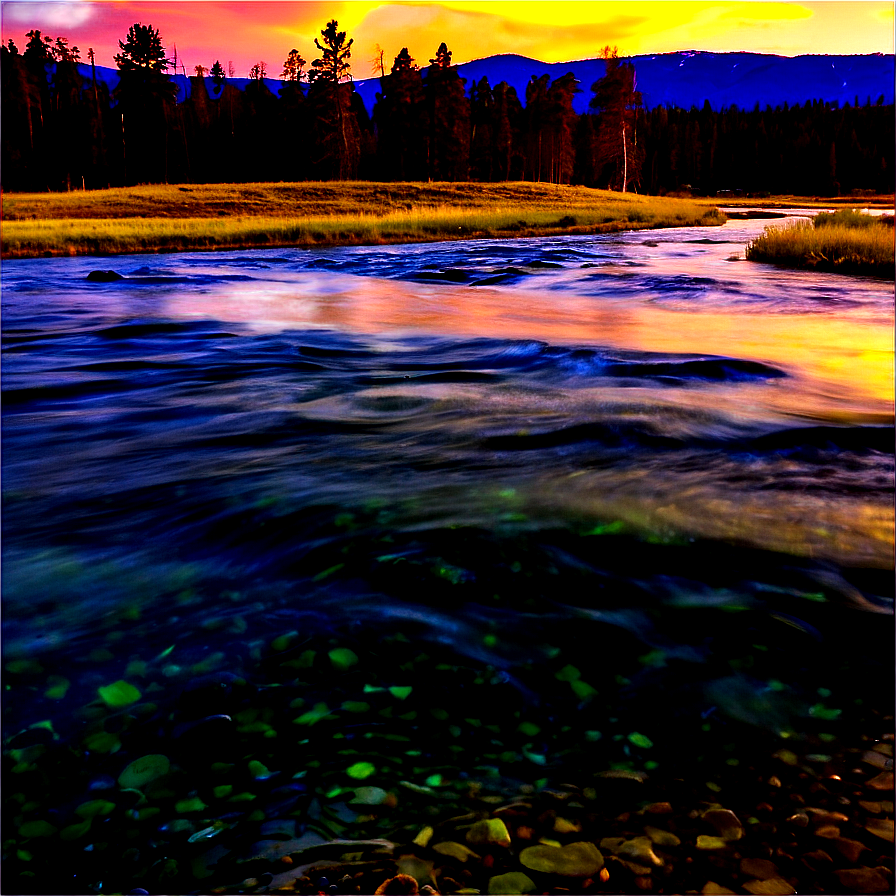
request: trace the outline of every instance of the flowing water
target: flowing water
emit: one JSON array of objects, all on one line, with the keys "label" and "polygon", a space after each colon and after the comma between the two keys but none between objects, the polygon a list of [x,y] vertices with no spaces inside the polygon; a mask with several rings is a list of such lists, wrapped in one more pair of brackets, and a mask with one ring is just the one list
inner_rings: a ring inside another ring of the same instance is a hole
[{"label": "flowing water", "polygon": [[[336,793],[354,759],[354,775],[387,788],[402,776],[432,792],[436,778],[550,782],[593,773],[594,767],[663,769],[665,762],[718,749],[740,729],[781,737],[839,736],[838,724],[859,725],[891,704],[893,555],[893,286],[878,280],[781,270],[744,261],[744,246],[768,222],[738,219],[719,227],[541,239],[6,262],[3,269],[3,640],[7,757],[38,790],[60,794],[22,814],[66,830],[89,782],[115,779],[132,759],[151,752],[189,766],[175,751],[191,724],[240,725],[242,758],[256,756],[304,796]],[[150,842],[170,845],[213,819],[245,823],[247,808],[217,803],[200,788],[206,814],[173,832],[170,807],[152,821],[127,808]],[[380,728],[410,751],[417,769],[397,765],[396,752],[358,744]],[[42,771],[33,743],[80,756]],[[92,867],[73,871],[75,890],[102,875]],[[94,283],[86,275],[110,267],[125,279]],[[218,736],[190,748],[214,760]],[[352,748],[336,754],[334,735]]]}]

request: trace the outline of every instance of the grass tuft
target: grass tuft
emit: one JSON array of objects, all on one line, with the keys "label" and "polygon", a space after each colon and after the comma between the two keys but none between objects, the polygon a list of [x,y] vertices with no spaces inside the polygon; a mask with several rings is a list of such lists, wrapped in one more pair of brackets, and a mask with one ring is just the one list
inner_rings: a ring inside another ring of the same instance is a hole
[{"label": "grass tuft", "polygon": [[842,209],[832,213],[820,213],[811,221],[800,221],[781,226],[770,227],[748,245],[745,256],[749,260],[795,268],[812,269],[896,279],[896,253],[894,249],[893,217],[874,217],[856,210]]}]

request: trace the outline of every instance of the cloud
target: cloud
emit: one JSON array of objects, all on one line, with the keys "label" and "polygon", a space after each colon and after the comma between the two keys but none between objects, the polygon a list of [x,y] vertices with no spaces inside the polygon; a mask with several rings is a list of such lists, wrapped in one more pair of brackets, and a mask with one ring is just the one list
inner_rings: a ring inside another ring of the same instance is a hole
[{"label": "cloud", "polygon": [[27,31],[36,28],[46,34],[50,32],[64,31],[89,20],[94,13],[95,3],[71,3],[59,2],[57,3],[3,3],[4,29],[17,26]]},{"label": "cloud", "polygon": [[720,20],[731,19],[737,21],[757,21],[773,23],[784,21],[803,20],[813,18],[813,11],[805,6],[792,3],[770,2],[737,2],[719,16]]},{"label": "cloud", "polygon": [[[425,65],[443,40],[453,52],[453,62],[460,63],[494,54],[514,53],[549,62],[595,57],[606,44],[618,44],[621,52],[634,52],[632,44],[640,41],[640,33],[654,21],[646,16],[626,14],[613,4],[615,15],[608,15],[605,9],[602,21],[573,21],[563,17],[549,23],[533,20],[536,11],[526,8],[526,16],[509,16],[497,13],[498,9],[512,5],[499,2],[472,4],[461,9],[443,4],[386,4],[370,10],[355,32],[357,46],[362,49],[380,44],[390,61],[405,45],[420,65]],[[497,12],[486,11],[493,5]],[[601,4],[573,4],[584,6]]]}]

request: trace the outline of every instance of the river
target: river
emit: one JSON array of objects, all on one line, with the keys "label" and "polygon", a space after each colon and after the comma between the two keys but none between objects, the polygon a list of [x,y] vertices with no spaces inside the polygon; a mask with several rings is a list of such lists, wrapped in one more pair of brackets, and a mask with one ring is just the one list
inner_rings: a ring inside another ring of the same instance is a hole
[{"label": "river", "polygon": [[[756,738],[840,738],[840,725],[862,725],[892,704],[893,492],[893,283],[757,265],[744,260],[744,245],[769,222],[733,219],[721,227],[507,241],[11,261],[2,270],[4,728],[8,793],[25,794],[4,817],[52,826],[18,844],[31,857],[51,846],[69,858],[72,892],[103,890],[90,843],[101,822],[72,813],[92,792],[108,798],[123,767],[145,754],[170,756],[175,784],[148,801],[161,812],[144,814],[118,795],[103,812],[143,831],[142,874],[206,824],[252,827],[251,809],[198,782],[216,759],[253,758],[280,774],[278,791],[260,774],[241,784],[267,806],[306,806],[311,830],[326,824],[319,806],[358,780],[387,789],[404,779],[430,792],[475,778],[507,793],[522,780],[544,785],[605,769],[655,771]],[[86,279],[98,267],[123,275],[111,283]],[[115,871],[120,886],[133,885],[134,874]],[[133,846],[108,834],[111,851]],[[362,739],[380,730],[398,741]]]}]

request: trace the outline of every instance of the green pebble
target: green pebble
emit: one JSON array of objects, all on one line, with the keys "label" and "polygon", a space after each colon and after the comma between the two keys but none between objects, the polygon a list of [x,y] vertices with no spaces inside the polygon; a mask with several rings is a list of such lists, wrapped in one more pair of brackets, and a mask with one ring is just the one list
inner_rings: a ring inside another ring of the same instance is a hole
[{"label": "green pebble", "polygon": [[360,658],[351,650],[347,648],[337,648],[330,651],[328,655],[334,668],[338,670],[343,671],[358,663]]},{"label": "green pebble", "polygon": [[88,832],[91,826],[91,819],[86,820],[70,825],[62,829],[59,833],[60,839],[65,842],[69,842],[79,838]]},{"label": "green pebble", "polygon": [[276,652],[282,652],[288,649],[289,647],[298,636],[298,632],[293,631],[274,638],[271,643],[271,649]]},{"label": "green pebble", "polygon": [[131,762],[119,775],[118,782],[121,787],[139,789],[150,782],[167,774],[170,769],[170,762],[164,754],[149,754]]},{"label": "green pebble", "polygon": [[264,778],[270,776],[270,771],[262,762],[255,760],[251,760],[248,764],[249,775],[255,779]]},{"label": "green pebble", "polygon": [[122,708],[138,701],[141,697],[141,692],[132,685],[125,681],[120,680],[109,685],[98,688],[99,697],[111,708]]},{"label": "green pebble", "polygon": [[653,742],[646,736],[637,732],[632,732],[628,737],[629,742],[636,746],[645,749],[653,748]]},{"label": "green pebble", "polygon": [[54,835],[58,829],[47,821],[41,820],[34,820],[23,823],[18,829],[19,836],[26,838],[35,838],[48,837]]},{"label": "green pebble", "polygon": [[512,871],[489,878],[487,894],[512,894],[520,896],[537,892],[537,885],[523,872]]},{"label": "green pebble", "polygon": [[376,768],[372,763],[366,762],[360,762],[352,765],[345,771],[350,777],[359,780],[365,779],[376,773]]},{"label": "green pebble", "polygon": [[569,683],[574,693],[582,700],[595,696],[597,694],[597,690],[583,680],[574,680]]},{"label": "green pebble", "polygon": [[115,808],[115,804],[106,800],[99,799],[86,802],[79,805],[75,810],[75,814],[85,819],[93,818],[98,816],[107,817]]},{"label": "green pebble", "polygon": [[312,725],[329,715],[330,711],[326,703],[320,702],[315,705],[313,709],[301,715],[293,721],[293,724],[308,725]]},{"label": "green pebble", "polygon": [[568,664],[554,675],[557,680],[569,682],[575,681],[581,677],[580,671],[575,667]]},{"label": "green pebble", "polygon": [[134,810],[134,817],[139,821],[143,821],[161,814],[161,808],[150,806]]},{"label": "green pebble", "polygon": [[175,811],[180,814],[184,814],[188,813],[202,811],[208,807],[202,800],[197,797],[193,797],[175,802]]},{"label": "green pebble", "polygon": [[412,686],[394,686],[388,688],[389,692],[396,698],[400,700],[406,699],[412,691]]}]

